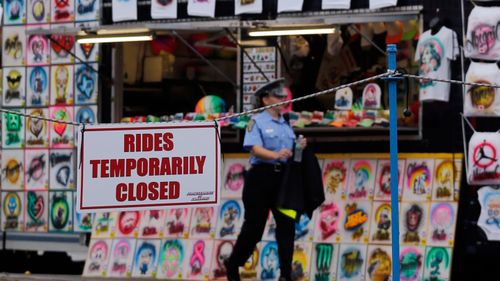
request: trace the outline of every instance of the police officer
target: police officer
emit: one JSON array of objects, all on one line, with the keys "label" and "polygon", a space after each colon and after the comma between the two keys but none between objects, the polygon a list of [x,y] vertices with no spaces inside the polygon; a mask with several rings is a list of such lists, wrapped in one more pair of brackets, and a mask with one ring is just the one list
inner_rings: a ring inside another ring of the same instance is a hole
[{"label": "police officer", "polygon": [[[261,240],[270,209],[276,222],[276,236],[280,266],[280,281],[291,281],[291,269],[294,245],[295,225],[295,220],[283,210],[278,210],[275,205],[278,190],[282,181],[284,165],[288,158],[292,156],[292,149],[294,145],[295,135],[292,129],[281,113],[285,106],[278,106],[260,112],[251,119],[248,125],[243,144],[245,149],[250,151],[250,161],[251,167],[246,175],[243,193],[243,201],[245,210],[244,223],[231,255],[224,263],[227,270],[227,277],[229,281],[240,281],[238,267],[244,265],[253,252],[256,244]],[[261,87],[255,94],[257,101],[263,106],[275,104],[284,100],[287,95],[283,90],[284,80],[280,79],[271,82]],[[306,140],[302,139],[301,146],[306,147]]]}]

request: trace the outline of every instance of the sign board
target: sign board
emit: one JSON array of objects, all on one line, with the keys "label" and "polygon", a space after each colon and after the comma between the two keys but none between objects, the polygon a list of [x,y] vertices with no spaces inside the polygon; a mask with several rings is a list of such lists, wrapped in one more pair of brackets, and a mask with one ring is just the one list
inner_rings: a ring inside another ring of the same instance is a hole
[{"label": "sign board", "polygon": [[77,193],[77,209],[81,212],[151,209],[184,206],[200,206],[215,205],[219,202],[220,166],[220,147],[217,128],[213,122],[188,122],[184,123],[146,123],[86,125],[83,134],[80,126],[79,137]]}]

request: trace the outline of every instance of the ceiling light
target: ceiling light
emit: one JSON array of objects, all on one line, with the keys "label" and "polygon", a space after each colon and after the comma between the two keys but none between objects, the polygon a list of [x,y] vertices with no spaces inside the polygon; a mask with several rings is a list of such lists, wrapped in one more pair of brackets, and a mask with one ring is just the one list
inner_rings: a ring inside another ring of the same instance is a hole
[{"label": "ceiling light", "polygon": [[136,34],[122,35],[118,34],[114,35],[98,35],[100,34],[95,35],[77,36],[77,43],[81,44],[92,43],[107,43],[126,42],[147,41],[151,41],[153,38],[153,34],[144,33],[142,34]]},{"label": "ceiling light", "polygon": [[323,34],[330,34],[335,32],[335,28],[316,28],[312,29],[279,29],[259,30],[249,31],[249,36],[253,37],[266,36],[279,36],[296,35],[300,35]]}]

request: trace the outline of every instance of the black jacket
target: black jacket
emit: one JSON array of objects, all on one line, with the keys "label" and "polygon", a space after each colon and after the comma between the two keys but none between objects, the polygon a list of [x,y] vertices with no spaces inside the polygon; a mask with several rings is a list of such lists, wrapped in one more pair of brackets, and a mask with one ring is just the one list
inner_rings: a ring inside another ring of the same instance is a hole
[{"label": "black jacket", "polygon": [[[323,203],[325,199],[322,178],[322,173],[317,159],[313,152],[310,148],[306,147],[302,153],[302,162],[294,162],[292,156],[286,164],[282,184],[278,192],[277,203],[278,208],[292,209],[296,211],[300,214],[306,213],[311,219],[313,211]],[[298,215],[296,219],[300,219]]]}]

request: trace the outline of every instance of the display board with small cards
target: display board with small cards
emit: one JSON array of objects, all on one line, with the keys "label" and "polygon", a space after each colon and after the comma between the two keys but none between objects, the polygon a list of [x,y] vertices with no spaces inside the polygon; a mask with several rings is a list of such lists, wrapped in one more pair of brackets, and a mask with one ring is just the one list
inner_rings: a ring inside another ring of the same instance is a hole
[{"label": "display board with small cards", "polygon": [[[242,200],[245,173],[249,168],[247,154],[225,154],[222,168],[221,199],[219,206],[212,208],[182,208],[137,212],[99,213],[95,218],[84,276],[115,277],[152,277],[182,280],[222,280],[226,278],[223,260],[231,254],[242,225],[245,211]],[[292,274],[295,280],[371,280],[390,280],[392,263],[397,260],[392,256],[391,247],[392,235],[390,189],[390,163],[388,154],[330,154],[318,156],[323,178],[326,200],[313,214],[312,219],[303,214],[296,222]],[[399,154],[398,168],[400,192],[399,217],[401,280],[449,280],[457,214],[463,154]],[[279,260],[275,238],[276,223],[270,213],[263,235],[252,256],[240,270],[242,279],[275,280],[279,279]]]}]

